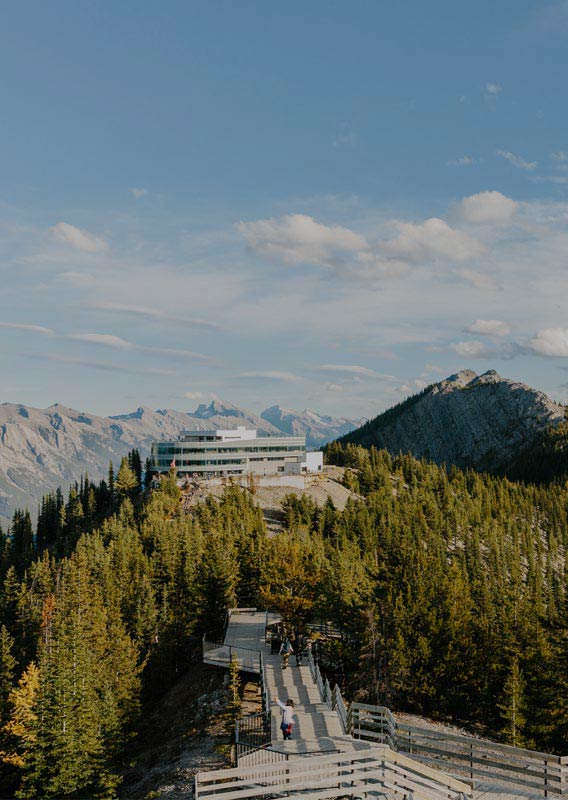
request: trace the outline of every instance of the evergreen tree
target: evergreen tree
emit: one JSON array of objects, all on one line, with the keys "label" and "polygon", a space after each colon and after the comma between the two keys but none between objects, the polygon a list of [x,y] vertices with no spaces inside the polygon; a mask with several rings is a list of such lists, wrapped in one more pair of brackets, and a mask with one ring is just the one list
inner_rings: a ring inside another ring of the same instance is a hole
[{"label": "evergreen tree", "polygon": [[35,554],[34,538],[32,525],[30,515],[28,511],[15,510],[10,531],[11,537],[11,561],[20,576],[30,564]]},{"label": "evergreen tree", "polygon": [[526,708],[525,691],[525,682],[519,666],[519,658],[515,656],[512,661],[503,689],[502,699],[497,705],[501,713],[503,726],[501,732],[506,742],[514,746],[523,746],[525,742],[523,734],[526,723],[525,712]]},{"label": "evergreen tree", "polygon": [[139,482],[134,472],[130,466],[127,457],[123,457],[121,463],[117,476],[115,485],[116,491],[121,498],[130,497],[139,485]]}]

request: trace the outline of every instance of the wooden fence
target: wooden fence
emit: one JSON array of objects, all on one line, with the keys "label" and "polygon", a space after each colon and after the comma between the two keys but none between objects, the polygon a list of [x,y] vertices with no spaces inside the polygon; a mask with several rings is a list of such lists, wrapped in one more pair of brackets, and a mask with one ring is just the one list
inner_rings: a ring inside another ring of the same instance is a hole
[{"label": "wooden fence", "polygon": [[295,757],[283,762],[198,773],[195,779],[195,800],[247,800],[253,798],[265,798],[286,797],[290,800],[328,800],[341,797],[376,798],[384,794],[411,797],[415,800],[464,800],[472,795],[471,788],[459,780],[444,775],[401,754],[392,752],[389,747],[378,745],[364,751],[314,756],[310,758]]},{"label": "wooden fence", "polygon": [[357,738],[377,742],[385,742],[399,752],[405,752],[421,762],[452,773],[457,773],[471,781],[484,780],[502,784],[511,784],[549,796],[568,796],[568,758],[506,745],[471,737],[446,733],[438,729],[404,724],[397,721],[388,708],[352,702],[348,710],[346,718],[347,731]]}]

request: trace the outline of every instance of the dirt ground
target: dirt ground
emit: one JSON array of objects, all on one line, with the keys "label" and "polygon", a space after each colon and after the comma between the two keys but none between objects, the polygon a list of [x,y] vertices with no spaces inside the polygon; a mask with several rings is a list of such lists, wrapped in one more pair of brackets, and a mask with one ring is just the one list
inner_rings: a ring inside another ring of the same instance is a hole
[{"label": "dirt ground", "polygon": [[[331,466],[325,468],[325,474],[302,489],[292,486],[256,487],[254,491],[254,500],[263,511],[268,527],[269,533],[277,533],[283,529],[284,517],[281,504],[286,496],[292,494],[298,497],[304,494],[311,498],[318,506],[323,506],[329,497],[339,510],[343,510],[349,497],[357,497],[341,483],[344,470],[340,467]],[[199,488],[192,491],[191,496],[184,497],[184,508],[189,511],[193,505],[204,500],[209,496],[222,497],[226,487],[219,487]]]},{"label": "dirt ground", "polygon": [[228,741],[222,718],[224,705],[223,671],[199,664],[191,667],[167,693],[144,719],[140,733],[132,748],[131,762],[125,773],[119,796],[125,800],[187,800],[193,796],[193,777],[197,771],[215,769],[227,766],[229,760]]}]

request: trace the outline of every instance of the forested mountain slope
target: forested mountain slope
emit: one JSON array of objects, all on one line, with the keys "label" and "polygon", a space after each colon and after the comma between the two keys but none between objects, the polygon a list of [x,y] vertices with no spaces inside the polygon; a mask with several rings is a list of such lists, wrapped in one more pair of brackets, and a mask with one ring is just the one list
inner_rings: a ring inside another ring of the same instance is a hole
[{"label": "forested mountain slope", "polygon": [[525,485],[474,471],[448,470],[407,455],[393,458],[385,451],[335,445],[335,459],[345,466],[344,481],[357,494],[340,511],[330,502],[319,508],[307,497],[288,496],[283,502],[284,530],[271,537],[251,492],[229,487],[222,498],[206,500],[184,515],[174,474],[167,477],[152,495],[140,494],[138,457],[123,463],[113,479],[98,485],[82,480],[64,499],[62,494],[44,499],[35,540],[28,515],[15,514],[9,537],[0,536],[0,787],[4,796],[56,798],[116,796],[141,715],[200,658],[200,636],[220,634],[226,609],[240,602],[280,611],[290,630],[301,629],[314,617],[328,620],[341,630],[341,638],[323,647],[321,666],[344,685],[348,697],[457,721],[507,742],[568,755],[568,566],[568,488],[564,485]]},{"label": "forested mountain slope", "polygon": [[410,452],[417,458],[425,458],[436,463],[494,471],[502,471],[525,450],[530,458],[530,448],[542,439],[543,434],[565,420],[565,408],[554,402],[543,393],[520,383],[503,378],[494,371],[489,371],[480,376],[470,370],[464,370],[432,386],[383,413],[340,439],[340,443],[385,448],[392,454]]}]

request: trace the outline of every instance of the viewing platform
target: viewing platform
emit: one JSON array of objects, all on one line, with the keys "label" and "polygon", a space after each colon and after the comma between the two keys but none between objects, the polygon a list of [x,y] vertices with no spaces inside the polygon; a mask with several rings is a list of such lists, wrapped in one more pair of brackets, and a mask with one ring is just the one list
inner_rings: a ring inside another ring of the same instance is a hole
[{"label": "viewing platform", "polygon": [[[471,737],[449,734],[435,728],[404,725],[386,708],[358,703],[346,704],[337,686],[333,690],[308,653],[308,662],[298,666],[291,655],[287,669],[282,669],[281,656],[272,653],[265,639],[267,626],[278,621],[277,615],[253,609],[238,609],[231,611],[223,643],[204,642],[204,662],[228,668],[231,658],[236,658],[242,670],[259,675],[264,712],[237,721],[237,768],[199,773],[196,777],[196,797],[211,800],[237,800],[286,797],[296,800],[325,800],[329,798],[405,798],[409,800],[436,800],[441,797],[459,800],[541,800],[554,797],[568,798],[568,758],[526,750]],[[272,701],[276,695],[283,701],[293,699],[295,722],[291,740],[283,742],[279,728],[281,711]]]}]

